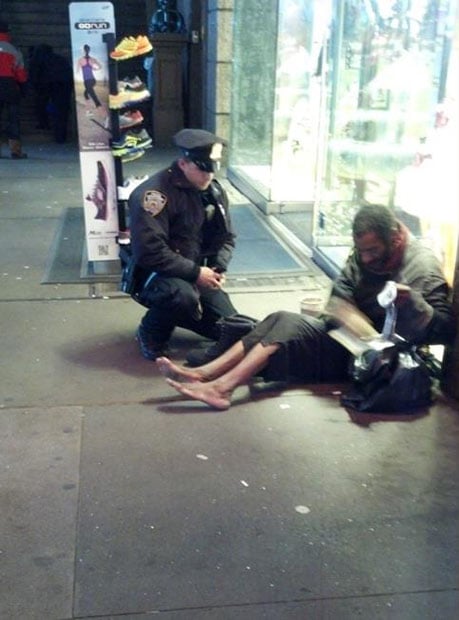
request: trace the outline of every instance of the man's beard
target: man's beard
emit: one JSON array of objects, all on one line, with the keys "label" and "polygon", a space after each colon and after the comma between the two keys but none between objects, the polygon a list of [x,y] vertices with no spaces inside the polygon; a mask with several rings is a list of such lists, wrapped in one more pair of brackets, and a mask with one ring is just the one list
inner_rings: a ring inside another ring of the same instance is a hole
[{"label": "man's beard", "polygon": [[386,251],[383,256],[370,262],[365,264],[365,269],[366,269],[372,272],[381,274],[389,271],[387,265],[391,255],[390,251]]}]

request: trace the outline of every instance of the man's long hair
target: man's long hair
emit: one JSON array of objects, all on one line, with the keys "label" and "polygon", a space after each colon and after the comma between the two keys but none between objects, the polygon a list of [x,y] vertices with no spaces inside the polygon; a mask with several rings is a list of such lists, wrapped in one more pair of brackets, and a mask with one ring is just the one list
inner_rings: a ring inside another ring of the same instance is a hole
[{"label": "man's long hair", "polygon": [[398,222],[394,214],[393,210],[383,205],[363,205],[355,215],[352,227],[353,238],[359,238],[363,235],[372,232],[389,247],[394,233],[398,231]]}]

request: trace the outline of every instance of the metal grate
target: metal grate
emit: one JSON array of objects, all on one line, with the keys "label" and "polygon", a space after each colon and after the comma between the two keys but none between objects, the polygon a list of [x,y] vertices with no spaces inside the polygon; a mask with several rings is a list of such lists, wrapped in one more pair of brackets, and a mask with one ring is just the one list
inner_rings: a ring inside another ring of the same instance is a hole
[{"label": "metal grate", "polygon": [[244,275],[228,275],[225,284],[225,289],[234,292],[247,292],[252,290],[256,290],[260,292],[276,292],[300,290],[317,292],[321,291],[328,286],[328,280],[323,273],[303,273],[299,274],[289,273],[270,275],[262,274]]}]

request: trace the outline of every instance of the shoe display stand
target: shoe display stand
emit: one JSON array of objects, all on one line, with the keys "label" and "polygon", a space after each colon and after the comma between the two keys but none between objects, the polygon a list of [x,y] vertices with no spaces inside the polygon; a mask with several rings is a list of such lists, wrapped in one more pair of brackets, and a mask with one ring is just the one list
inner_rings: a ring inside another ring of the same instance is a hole
[{"label": "shoe display stand", "polygon": [[[126,187],[123,172],[123,165],[122,158],[114,155],[115,179],[116,183],[119,227],[118,245],[130,245],[129,232],[126,219],[126,214],[127,202],[130,193],[140,181],[132,184],[132,187]],[[109,69],[108,73],[109,81],[109,90],[110,98],[119,95],[119,86],[118,65],[123,62],[123,59],[114,60],[111,55],[115,48],[115,35],[111,33],[103,34],[103,39],[106,44],[109,64]],[[111,142],[116,143],[121,141],[125,132],[120,125],[120,115],[129,105],[128,100],[125,106],[121,106],[114,109],[110,107]]]}]

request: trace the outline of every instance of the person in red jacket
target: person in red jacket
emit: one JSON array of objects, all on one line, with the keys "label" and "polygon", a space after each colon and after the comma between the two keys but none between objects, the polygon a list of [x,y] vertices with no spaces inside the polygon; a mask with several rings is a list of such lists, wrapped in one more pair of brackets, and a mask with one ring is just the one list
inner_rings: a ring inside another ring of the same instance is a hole
[{"label": "person in red jacket", "polygon": [[24,64],[23,55],[13,44],[12,46],[8,23],[0,20],[0,122],[6,117],[5,126],[5,131],[12,159],[22,159],[28,157],[22,150],[20,135],[20,129],[19,114],[20,102],[28,76]]}]

